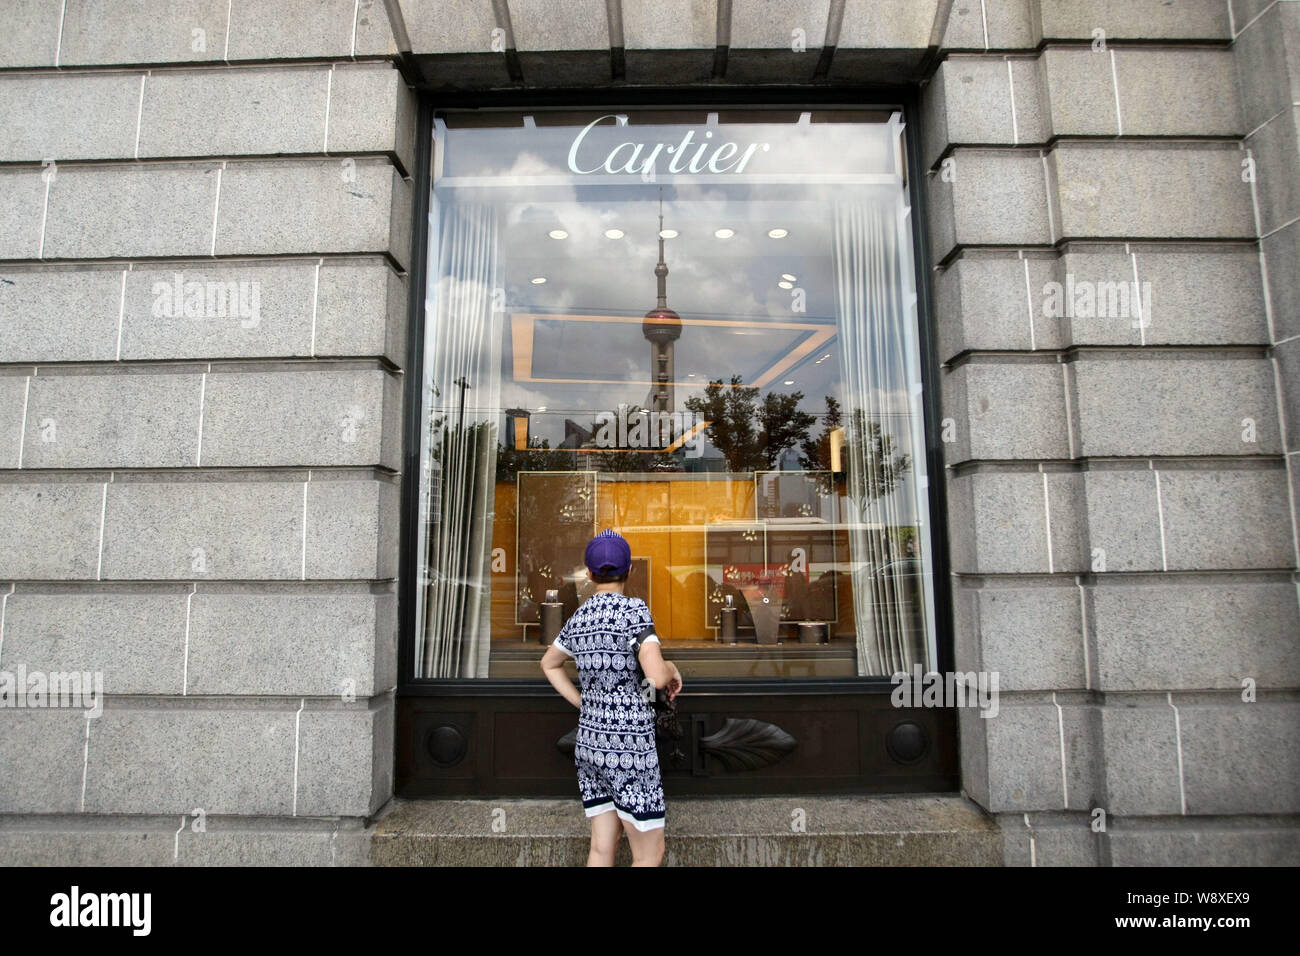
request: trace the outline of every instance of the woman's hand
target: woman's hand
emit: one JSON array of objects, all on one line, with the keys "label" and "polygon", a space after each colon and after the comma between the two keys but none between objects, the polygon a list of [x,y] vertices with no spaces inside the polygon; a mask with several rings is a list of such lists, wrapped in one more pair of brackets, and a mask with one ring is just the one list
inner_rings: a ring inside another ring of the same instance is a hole
[{"label": "woman's hand", "polygon": [[666,688],[669,700],[674,700],[681,691],[683,687],[683,682],[682,677],[675,663],[669,662],[665,662],[671,670],[671,676]]}]

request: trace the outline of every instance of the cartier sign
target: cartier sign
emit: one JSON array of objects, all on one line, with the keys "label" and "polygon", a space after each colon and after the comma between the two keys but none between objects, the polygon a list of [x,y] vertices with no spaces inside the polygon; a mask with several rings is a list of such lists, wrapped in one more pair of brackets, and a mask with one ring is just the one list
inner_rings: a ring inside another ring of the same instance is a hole
[{"label": "cartier sign", "polygon": [[707,129],[698,140],[694,129],[687,129],[677,143],[662,142],[649,143],[626,141],[615,144],[601,155],[602,146],[586,143],[588,135],[601,121],[616,117],[612,114],[598,118],[579,131],[573,140],[568,153],[568,170],[580,175],[599,173],[613,174],[627,173],[651,180],[660,170],[671,174],[689,173],[743,173],[747,165],[757,152],[768,152],[770,143],[751,142],[743,145],[734,141],[711,142],[715,133]]}]

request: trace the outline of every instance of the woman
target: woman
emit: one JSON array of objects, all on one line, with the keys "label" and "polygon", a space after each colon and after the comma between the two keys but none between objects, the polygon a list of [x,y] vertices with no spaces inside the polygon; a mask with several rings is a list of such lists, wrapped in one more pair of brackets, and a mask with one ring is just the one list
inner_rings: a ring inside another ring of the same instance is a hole
[{"label": "woman", "polygon": [[[585,564],[596,589],[567,622],[541,661],[542,670],[555,689],[580,711],[575,763],[585,814],[591,821],[591,844],[587,866],[612,866],[622,830],[627,832],[635,866],[659,866],[664,852],[665,805],[655,740],[654,692],[666,689],[670,700],[682,691],[682,677],[675,664],[663,660],[650,613],[644,601],[622,594],[632,562],[628,541],[609,529],[594,537],[585,550]],[[565,657],[574,657],[582,687],[581,694],[563,669]]]}]

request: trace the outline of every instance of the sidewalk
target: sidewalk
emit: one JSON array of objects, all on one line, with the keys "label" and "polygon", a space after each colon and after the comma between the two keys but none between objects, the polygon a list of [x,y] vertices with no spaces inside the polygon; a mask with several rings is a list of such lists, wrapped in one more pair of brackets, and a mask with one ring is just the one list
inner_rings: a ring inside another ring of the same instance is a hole
[{"label": "sidewalk", "polygon": [[[666,866],[871,866],[1002,865],[1002,837],[997,827],[976,805],[958,795],[924,796],[685,798],[668,801]],[[578,800],[504,798],[496,800],[394,800],[380,814],[371,838],[370,861],[377,866],[545,866],[586,865],[590,831]],[[618,865],[631,863],[627,842],[621,842]]]}]

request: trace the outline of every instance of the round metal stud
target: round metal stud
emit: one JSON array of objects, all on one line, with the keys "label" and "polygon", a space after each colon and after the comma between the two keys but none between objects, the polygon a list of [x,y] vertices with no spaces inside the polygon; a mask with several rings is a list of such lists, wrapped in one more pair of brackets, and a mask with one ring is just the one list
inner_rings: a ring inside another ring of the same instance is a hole
[{"label": "round metal stud", "polygon": [[431,730],[426,737],[426,749],[433,762],[441,767],[452,767],[459,763],[467,753],[468,739],[460,729],[452,725],[442,725]]},{"label": "round metal stud", "polygon": [[898,763],[909,764],[917,762],[930,751],[929,735],[921,725],[911,720],[905,720],[895,725],[889,732],[886,738],[886,748],[891,757]]}]

